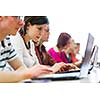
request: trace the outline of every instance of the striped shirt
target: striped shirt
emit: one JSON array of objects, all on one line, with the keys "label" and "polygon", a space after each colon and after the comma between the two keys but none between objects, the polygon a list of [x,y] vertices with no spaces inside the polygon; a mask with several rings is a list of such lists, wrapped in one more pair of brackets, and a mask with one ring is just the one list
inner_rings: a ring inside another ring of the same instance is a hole
[{"label": "striped shirt", "polygon": [[8,35],[4,40],[0,42],[0,70],[3,70],[7,63],[8,62],[14,59],[15,59],[15,58],[17,55],[15,51],[15,49],[13,49],[13,48],[10,41],[10,37]]}]

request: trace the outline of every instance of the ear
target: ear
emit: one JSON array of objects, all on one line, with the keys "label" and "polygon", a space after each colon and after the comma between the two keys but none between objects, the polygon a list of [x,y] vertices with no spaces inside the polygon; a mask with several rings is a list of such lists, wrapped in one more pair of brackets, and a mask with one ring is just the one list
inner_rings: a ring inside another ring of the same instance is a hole
[{"label": "ear", "polygon": [[0,16],[0,22],[2,20],[2,16]]},{"label": "ear", "polygon": [[4,19],[3,18],[6,16],[0,16],[0,21]]},{"label": "ear", "polygon": [[30,23],[29,21],[27,24],[27,30],[28,30],[31,24]]}]

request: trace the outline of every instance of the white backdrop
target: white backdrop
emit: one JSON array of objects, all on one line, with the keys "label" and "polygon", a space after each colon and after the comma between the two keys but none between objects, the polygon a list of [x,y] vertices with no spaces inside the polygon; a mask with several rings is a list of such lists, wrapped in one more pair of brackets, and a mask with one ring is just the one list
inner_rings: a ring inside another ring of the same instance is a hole
[{"label": "white backdrop", "polygon": [[[48,16],[50,23],[50,29],[51,35],[50,33],[49,41],[46,43],[45,44],[47,48],[47,50],[53,46],[57,45],[56,44],[57,39],[60,33],[63,32],[68,32],[72,37],[75,41],[76,42],[82,43],[81,44],[80,54],[81,52],[83,56],[84,55],[85,47],[86,47],[86,43],[88,35],[88,33],[91,33],[94,37],[95,39],[94,44],[97,44],[100,48],[100,40],[99,36],[100,32],[100,16],[98,16],[98,12],[94,14],[96,15],[94,16],[95,15],[91,13],[89,14],[84,14],[89,12],[81,13],[81,14],[76,11],[76,15],[73,14],[73,13],[68,16],[67,17],[67,13],[66,15],[54,16]],[[71,17],[72,16],[74,17]],[[100,57],[99,58],[100,60]]]}]

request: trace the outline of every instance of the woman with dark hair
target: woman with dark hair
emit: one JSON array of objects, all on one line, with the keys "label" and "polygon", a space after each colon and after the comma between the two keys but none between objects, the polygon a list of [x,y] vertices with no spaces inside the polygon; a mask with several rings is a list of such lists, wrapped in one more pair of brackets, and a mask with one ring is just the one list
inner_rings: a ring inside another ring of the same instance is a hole
[{"label": "woman with dark hair", "polygon": [[64,32],[60,34],[57,41],[57,45],[54,47],[48,50],[48,52],[56,62],[63,62],[68,63],[68,61],[65,54],[63,50],[66,49],[66,51],[69,50],[70,44],[71,46],[72,39],[70,35],[68,33]]},{"label": "woman with dark hair", "polygon": [[72,45],[72,37],[70,36],[71,35],[65,32],[62,32],[59,36],[57,41],[57,45],[56,46],[49,49],[48,52],[56,62],[62,62],[67,63],[68,66],[71,66],[70,69],[78,69],[78,68],[74,63],[70,63],[68,57],[65,55],[70,52],[69,51]]},{"label": "woman with dark hair", "polygon": [[43,28],[43,31],[42,32],[40,41],[37,43],[35,43],[35,48],[36,54],[38,58],[40,64],[52,66],[53,65],[56,63],[49,54],[46,49],[45,45],[42,43],[47,42],[48,42],[49,37],[50,33],[49,28],[49,24],[45,24]]},{"label": "woman with dark hair", "polygon": [[[34,43],[36,43],[40,40],[42,31],[44,26],[44,25],[49,23],[47,17],[45,16],[25,16],[24,19],[25,24],[24,25],[16,36],[11,38],[13,44],[16,49],[16,50],[18,53],[20,57],[25,64],[26,65],[29,67],[33,66],[34,65],[39,64],[39,62],[34,49]],[[19,42],[16,42],[17,41]]]}]

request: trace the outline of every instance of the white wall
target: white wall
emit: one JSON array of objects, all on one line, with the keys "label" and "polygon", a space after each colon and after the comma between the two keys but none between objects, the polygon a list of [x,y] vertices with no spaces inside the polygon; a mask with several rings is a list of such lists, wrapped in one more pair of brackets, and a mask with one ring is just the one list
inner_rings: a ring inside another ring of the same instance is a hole
[{"label": "white wall", "polygon": [[[92,17],[92,14],[88,14],[82,13],[80,16],[80,14],[76,12],[76,13],[75,17],[74,14],[69,14],[71,15],[67,14],[69,15],[68,17],[66,13],[65,17],[64,15],[60,16],[48,16],[50,23],[50,30],[51,34],[50,35],[49,42],[44,44],[48,47],[46,48],[49,49],[51,47],[56,45],[56,41],[58,37],[61,32],[68,32],[73,38],[73,40],[74,38],[76,42],[80,42],[81,44],[81,51],[79,51],[83,54],[81,55],[84,55],[84,53],[86,45],[88,34],[89,33],[90,33],[94,36],[95,40],[94,44],[97,44],[100,48],[100,40],[99,38],[100,30],[99,26],[100,28],[100,16],[97,16],[96,13],[94,17],[94,14]],[[74,17],[71,17],[72,16]],[[100,60],[100,57],[99,58]]]}]

